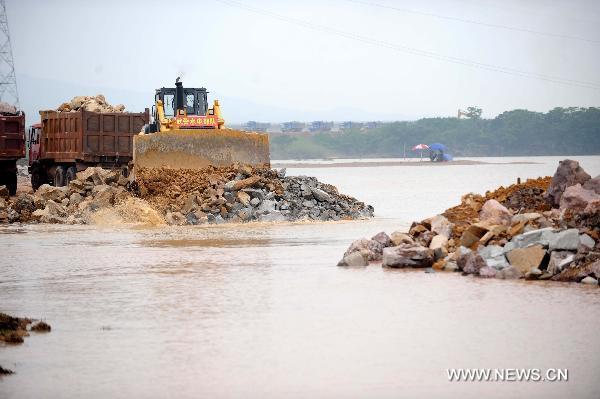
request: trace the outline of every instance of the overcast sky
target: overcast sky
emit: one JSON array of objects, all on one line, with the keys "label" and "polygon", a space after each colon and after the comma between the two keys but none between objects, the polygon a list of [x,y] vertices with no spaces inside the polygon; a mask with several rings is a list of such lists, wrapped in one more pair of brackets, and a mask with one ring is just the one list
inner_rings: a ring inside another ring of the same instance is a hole
[{"label": "overcast sky", "polygon": [[[59,1],[7,0],[7,11],[22,106],[31,118],[39,109],[55,107],[74,96],[103,93],[111,103],[124,103],[129,110],[140,111],[152,104],[154,88],[173,85],[175,78],[181,75],[185,86],[204,86],[221,101],[226,122],[304,120],[402,120],[433,116],[456,116],[457,109],[478,104],[487,118],[518,107],[543,112],[557,106],[600,106],[600,1],[575,1],[451,0],[439,1],[361,0],[224,1],[209,0],[195,1]],[[541,80],[540,74],[557,81],[578,81],[597,88],[580,87]],[[489,70],[499,67],[518,71],[507,73]],[[521,72],[532,74],[538,78],[520,77]]]}]

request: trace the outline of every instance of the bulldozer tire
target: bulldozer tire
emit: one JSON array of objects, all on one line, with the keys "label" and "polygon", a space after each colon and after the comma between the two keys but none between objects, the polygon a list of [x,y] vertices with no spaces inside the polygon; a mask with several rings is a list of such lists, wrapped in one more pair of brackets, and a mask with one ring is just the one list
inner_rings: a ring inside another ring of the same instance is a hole
[{"label": "bulldozer tire", "polygon": [[66,170],[65,181],[65,185],[68,186],[70,182],[76,179],[76,177],[77,171],[75,166],[71,166]]},{"label": "bulldozer tire", "polygon": [[66,178],[66,168],[63,166],[57,166],[54,175],[54,186],[57,187],[61,187],[65,186]]}]

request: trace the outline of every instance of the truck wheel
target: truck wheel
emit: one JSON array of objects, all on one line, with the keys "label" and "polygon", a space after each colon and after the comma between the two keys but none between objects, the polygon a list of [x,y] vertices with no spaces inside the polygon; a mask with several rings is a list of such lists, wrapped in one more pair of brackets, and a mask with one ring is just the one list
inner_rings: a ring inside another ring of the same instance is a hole
[{"label": "truck wheel", "polygon": [[7,178],[7,188],[9,192],[9,195],[13,196],[16,194],[17,188],[17,172],[13,173],[11,173]]},{"label": "truck wheel", "polygon": [[76,167],[72,166],[68,168],[66,172],[66,176],[65,185],[68,186],[70,182],[76,179],[76,176],[77,172]]},{"label": "truck wheel", "polygon": [[54,175],[54,186],[57,187],[61,187],[65,186],[66,176],[66,168],[63,166],[57,166]]},{"label": "truck wheel", "polygon": [[129,168],[127,166],[123,166],[121,169],[121,173],[123,177],[128,178],[129,176]]},{"label": "truck wheel", "polygon": [[30,168],[31,180],[32,189],[35,191],[43,184],[46,183],[47,179],[46,173],[42,166],[38,162],[34,162]]}]

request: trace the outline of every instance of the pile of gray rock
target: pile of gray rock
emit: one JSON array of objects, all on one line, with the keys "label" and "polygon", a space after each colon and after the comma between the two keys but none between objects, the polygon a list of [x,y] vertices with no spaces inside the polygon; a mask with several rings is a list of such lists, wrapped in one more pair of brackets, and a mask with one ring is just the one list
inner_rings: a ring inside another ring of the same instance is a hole
[{"label": "pile of gray rock", "polygon": [[597,285],[600,278],[600,224],[589,221],[598,220],[600,199],[599,177],[592,179],[584,173],[575,161],[566,160],[561,163],[545,196],[556,208],[543,212],[514,213],[494,199],[487,200],[479,212],[479,217],[457,236],[453,234],[455,226],[443,214],[414,224],[407,233],[398,231],[388,236],[384,231],[369,239],[363,238],[352,243],[338,266],[365,266],[371,261],[381,262],[383,267],[400,268],[427,268],[431,270],[459,271],[466,275],[473,275],[486,278],[568,281]]},{"label": "pile of gray rock", "polygon": [[372,206],[363,203],[352,197],[340,194],[334,186],[319,182],[316,178],[303,176],[291,177],[285,176],[285,170],[278,171],[276,176],[261,176],[253,172],[239,173],[234,179],[199,192],[189,193],[182,207],[173,202],[165,213],[165,218],[168,224],[176,225],[236,222],[236,223],[253,221],[264,222],[297,221],[330,221],[362,219],[372,217],[374,210]]}]

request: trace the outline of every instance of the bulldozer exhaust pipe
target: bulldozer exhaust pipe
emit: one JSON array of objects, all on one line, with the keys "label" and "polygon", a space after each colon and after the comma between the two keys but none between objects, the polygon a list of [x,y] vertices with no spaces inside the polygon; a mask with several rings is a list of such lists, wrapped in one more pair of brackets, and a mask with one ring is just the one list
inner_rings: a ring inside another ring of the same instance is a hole
[{"label": "bulldozer exhaust pipe", "polygon": [[183,111],[185,110],[184,99],[184,91],[182,82],[181,82],[179,77],[178,77],[175,82],[176,90],[175,100],[176,108],[176,114],[180,114],[179,110]]}]

